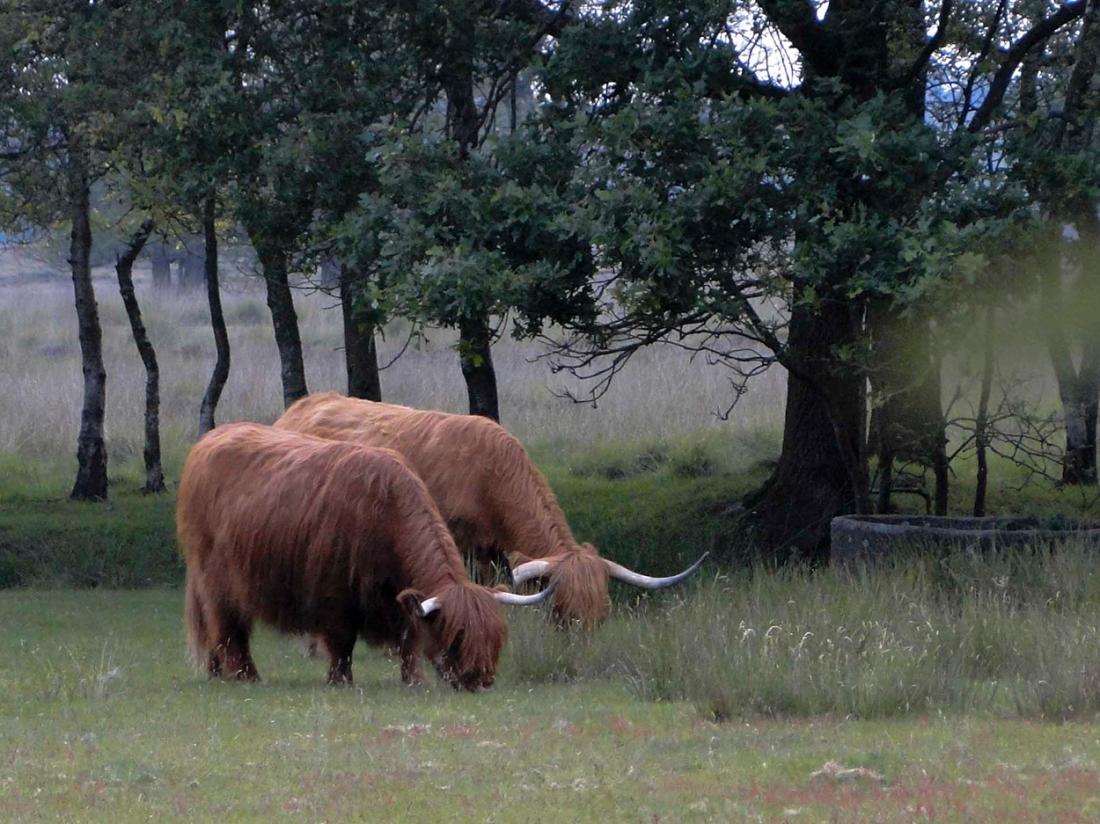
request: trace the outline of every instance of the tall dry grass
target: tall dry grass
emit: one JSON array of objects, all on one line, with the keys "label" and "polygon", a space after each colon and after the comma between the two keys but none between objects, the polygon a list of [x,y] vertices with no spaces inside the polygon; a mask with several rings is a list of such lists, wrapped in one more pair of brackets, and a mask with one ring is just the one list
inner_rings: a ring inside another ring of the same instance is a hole
[{"label": "tall dry grass", "polygon": [[981,555],[963,550],[940,557],[903,554],[858,575],[834,569],[743,570],[633,608],[619,607],[599,633],[552,633],[536,615],[513,615],[505,671],[534,683],[550,680],[626,679],[634,693],[649,700],[690,700],[713,719],[761,715],[792,716],[886,717],[940,712],[1065,719],[1100,713],[1100,572],[1094,547],[1065,546],[1055,553],[1040,549]]},{"label": "tall dry grass", "polygon": [[[709,429],[730,433],[780,426],[785,382],[778,372],[759,378],[739,404],[731,421],[721,421],[714,413],[732,397],[725,373],[672,349],[651,348],[639,354],[595,408],[556,397],[554,393],[584,387],[533,359],[543,351],[537,343],[503,339],[493,349],[499,382],[503,423],[527,443],[555,450],[575,450],[618,439],[664,439]],[[81,366],[71,285],[60,272],[49,277],[27,278],[36,266],[9,250],[0,252],[0,456],[52,467],[73,464],[81,401]],[[153,292],[148,271],[140,263],[135,273],[137,292],[161,368],[162,438],[168,468],[175,467],[196,435],[199,404],[214,361],[214,346],[204,294]],[[225,276],[224,302],[232,351],[232,369],[218,411],[218,421],[273,421],[281,412],[279,363],[260,281],[239,273]],[[144,375],[111,269],[96,271],[95,286],[100,309],[108,383],[106,423],[109,455],[113,469],[141,464]],[[419,407],[465,412],[465,390],[449,330],[431,330],[382,374],[383,394],[388,401]],[[340,307],[332,297],[304,289],[296,291],[307,378],[311,391],[346,389]],[[389,362],[406,343],[407,326],[396,322],[380,342],[380,362]]]}]

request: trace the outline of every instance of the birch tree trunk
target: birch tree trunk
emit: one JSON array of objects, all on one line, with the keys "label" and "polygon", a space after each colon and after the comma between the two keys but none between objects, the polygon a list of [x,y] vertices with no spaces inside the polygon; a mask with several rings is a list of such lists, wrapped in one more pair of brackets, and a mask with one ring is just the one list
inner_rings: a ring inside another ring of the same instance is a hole
[{"label": "birch tree trunk", "polygon": [[147,219],[131,237],[124,253],[116,259],[116,271],[120,292],[130,324],[134,340],[146,372],[144,427],[144,447],[143,454],[146,473],[146,480],[142,492],[151,493],[163,492],[165,488],[161,459],[159,424],[159,368],[154,348],[145,329],[132,278],[133,265],[154,228],[154,222]]},{"label": "birch tree trunk", "polygon": [[106,391],[106,374],[102,354],[102,337],[97,305],[91,275],[90,256],[92,241],[90,218],[90,186],[86,155],[78,148],[71,146],[68,159],[67,184],[72,224],[69,261],[73,280],[82,362],[83,384],[83,399],[77,449],[78,471],[70,496],[73,500],[104,500],[108,497],[107,454],[104,437],[104,426]]},{"label": "birch tree trunk", "polygon": [[204,203],[203,223],[205,254],[204,259],[205,281],[212,328],[216,347],[216,362],[200,407],[199,424],[200,434],[204,434],[216,426],[215,417],[216,408],[230,371],[230,346],[220,298],[220,281],[218,267],[218,243],[215,228],[215,199],[211,194]]}]

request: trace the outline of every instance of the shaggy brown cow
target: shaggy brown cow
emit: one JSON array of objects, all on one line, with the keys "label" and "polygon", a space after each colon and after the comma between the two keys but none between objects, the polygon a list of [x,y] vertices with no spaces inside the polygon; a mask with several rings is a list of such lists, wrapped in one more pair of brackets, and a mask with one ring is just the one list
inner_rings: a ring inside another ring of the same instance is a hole
[{"label": "shaggy brown cow", "polygon": [[285,632],[314,634],[322,639],[330,655],[329,683],[350,683],[352,651],[357,638],[399,647],[403,681],[419,681],[419,657],[426,654],[446,681],[470,690],[491,686],[507,631],[497,603],[534,603],[548,593],[525,597],[492,590],[469,582],[456,546],[424,485],[394,451],[326,440],[255,424],[232,424],[212,430],[192,448],[185,465],[178,494],[177,529],[187,564],[186,621],[192,651],[212,675],[256,681],[258,675],[248,648],[252,623],[257,618]]},{"label": "shaggy brown cow", "polygon": [[460,545],[477,555],[499,550],[509,558],[515,583],[547,576],[555,586],[554,611],[560,621],[578,621],[589,627],[605,618],[609,609],[608,586],[609,576],[647,589],[675,585],[694,573],[706,556],[678,575],[660,579],[642,575],[601,557],[592,545],[577,543],[551,489],[518,440],[498,424],[485,417],[429,411],[350,398],[331,392],[310,395],[295,402],[276,422],[274,426],[327,438],[390,448],[399,452],[425,483]]}]

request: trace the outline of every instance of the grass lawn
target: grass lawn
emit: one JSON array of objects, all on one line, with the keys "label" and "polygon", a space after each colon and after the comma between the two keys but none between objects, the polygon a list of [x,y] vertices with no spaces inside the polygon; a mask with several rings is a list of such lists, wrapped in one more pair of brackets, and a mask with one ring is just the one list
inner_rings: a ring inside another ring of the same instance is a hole
[{"label": "grass lawn", "polygon": [[[417,691],[401,687],[394,659],[359,646],[354,689],[325,688],[323,663],[303,658],[295,641],[260,632],[254,653],[264,681],[257,685],[210,683],[184,659],[180,591],[0,591],[0,820],[297,820],[720,821],[1094,821],[1100,818],[1100,730],[1092,723],[1051,724],[976,716],[935,716],[882,721],[816,719],[708,722],[689,703],[640,701],[615,678],[541,684],[518,680],[506,652],[496,690],[480,695],[457,694],[437,684]],[[851,778],[811,775],[829,762],[865,771]],[[538,639],[523,632],[525,645]]]}]

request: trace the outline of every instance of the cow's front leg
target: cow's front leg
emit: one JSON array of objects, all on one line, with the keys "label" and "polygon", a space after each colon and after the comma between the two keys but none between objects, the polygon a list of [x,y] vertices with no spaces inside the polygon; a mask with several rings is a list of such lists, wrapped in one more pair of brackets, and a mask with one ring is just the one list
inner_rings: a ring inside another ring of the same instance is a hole
[{"label": "cow's front leg", "polygon": [[403,683],[410,686],[420,685],[424,681],[421,668],[421,646],[419,637],[416,629],[409,627],[404,630],[399,645],[399,653],[401,661],[401,678]]},{"label": "cow's front leg", "polygon": [[323,636],[324,643],[330,657],[330,666],[327,679],[329,685],[351,685],[353,681],[352,676],[352,655],[356,639],[356,633],[352,630],[343,632],[328,633]]}]

